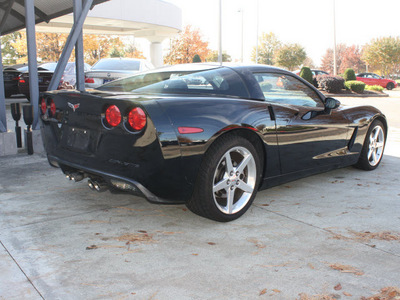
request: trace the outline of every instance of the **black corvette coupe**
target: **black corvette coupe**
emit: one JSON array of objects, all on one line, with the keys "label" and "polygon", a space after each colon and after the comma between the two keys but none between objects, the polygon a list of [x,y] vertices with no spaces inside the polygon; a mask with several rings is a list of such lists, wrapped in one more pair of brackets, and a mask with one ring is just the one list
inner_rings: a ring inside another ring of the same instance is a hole
[{"label": "black corvette coupe", "polygon": [[53,166],[61,168],[68,178],[77,181],[87,178],[89,186],[94,190],[118,189],[140,195],[155,203],[185,203],[190,210],[204,217],[219,221],[230,221],[236,219],[246,212],[259,190],[312,174],[351,165],[367,170],[374,170],[382,159],[388,127],[385,116],[378,110],[370,106],[340,108],[340,102],[332,98],[327,98],[311,85],[296,75],[281,69],[261,65],[245,66],[224,66],[205,64],[191,64],[163,68],[146,72],[127,78],[111,82],[96,89],[82,92],[68,90],[45,92],[40,99],[42,135],[49,162]]}]

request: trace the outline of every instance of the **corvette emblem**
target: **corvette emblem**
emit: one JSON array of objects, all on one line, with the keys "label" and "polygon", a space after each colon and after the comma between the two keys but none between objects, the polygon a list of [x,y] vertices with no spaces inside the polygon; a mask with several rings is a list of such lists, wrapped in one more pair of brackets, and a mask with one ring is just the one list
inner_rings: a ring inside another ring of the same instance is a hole
[{"label": "corvette emblem", "polygon": [[73,104],[69,102],[67,103],[68,105],[73,111],[73,112],[77,111],[75,110],[78,109],[80,105],[80,103],[74,104]]}]

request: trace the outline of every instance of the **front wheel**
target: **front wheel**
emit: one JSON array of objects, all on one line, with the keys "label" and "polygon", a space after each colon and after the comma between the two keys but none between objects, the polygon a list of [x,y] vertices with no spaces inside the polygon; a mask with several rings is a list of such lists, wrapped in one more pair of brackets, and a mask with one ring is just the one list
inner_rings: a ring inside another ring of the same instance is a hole
[{"label": "front wheel", "polygon": [[232,221],[243,215],[251,205],[257,192],[260,180],[260,158],[254,145],[248,140],[240,136],[232,135],[228,135],[217,140],[206,153],[199,172],[198,177],[192,198],[188,201],[187,205],[190,210],[197,214],[210,219],[222,222]]},{"label": "front wheel", "polygon": [[385,144],[386,133],[386,129],[382,122],[376,119],[371,125],[367,133],[362,150],[361,151],[359,160],[355,166],[362,169],[367,170],[373,170],[377,168],[381,161],[383,156]]},{"label": "front wheel", "polygon": [[388,91],[389,90],[392,90],[394,88],[394,84],[391,82],[389,82],[386,87]]}]

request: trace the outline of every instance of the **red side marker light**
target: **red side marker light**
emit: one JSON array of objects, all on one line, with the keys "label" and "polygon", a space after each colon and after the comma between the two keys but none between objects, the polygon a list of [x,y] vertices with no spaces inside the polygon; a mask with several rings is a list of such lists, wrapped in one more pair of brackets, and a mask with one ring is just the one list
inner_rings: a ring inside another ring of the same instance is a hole
[{"label": "red side marker light", "polygon": [[105,113],[105,115],[107,122],[110,126],[115,127],[120,124],[121,120],[121,115],[120,111],[116,105],[112,105],[108,107]]},{"label": "red side marker light", "polygon": [[204,131],[202,128],[190,127],[178,127],[178,132],[181,134],[187,134],[200,133]]}]

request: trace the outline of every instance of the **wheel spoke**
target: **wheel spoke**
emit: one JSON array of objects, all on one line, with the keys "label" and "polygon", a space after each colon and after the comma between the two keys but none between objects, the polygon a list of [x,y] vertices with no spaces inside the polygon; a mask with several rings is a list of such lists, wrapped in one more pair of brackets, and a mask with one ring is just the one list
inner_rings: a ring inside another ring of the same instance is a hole
[{"label": "wheel spoke", "polygon": [[377,161],[377,158],[376,151],[372,151],[372,162],[374,165]]},{"label": "wheel spoke", "polygon": [[224,157],[225,157],[226,167],[226,171],[229,175],[230,172],[233,172],[233,168],[232,161],[230,154],[230,152],[227,152]]},{"label": "wheel spoke", "polygon": [[224,179],[218,182],[219,183],[214,184],[213,189],[213,191],[214,193],[226,188],[228,186],[227,183],[227,179]]},{"label": "wheel spoke", "polygon": [[380,127],[376,127],[376,130],[373,137],[374,141],[377,141],[379,135],[381,131],[381,128]]},{"label": "wheel spoke", "polygon": [[227,190],[227,205],[226,207],[228,214],[232,214],[233,208],[233,203],[235,190],[231,190],[230,188],[228,189]]},{"label": "wheel spoke", "polygon": [[252,156],[250,155],[246,155],[240,163],[238,167],[235,169],[240,173],[242,173],[252,158]]},{"label": "wheel spoke", "polygon": [[383,148],[384,147],[384,143],[383,142],[379,142],[376,144],[376,148]]},{"label": "wheel spoke", "polygon": [[253,191],[253,187],[244,182],[245,181],[240,180],[239,183],[240,184],[236,187],[245,192],[252,193]]},{"label": "wheel spoke", "polygon": [[372,153],[374,152],[371,147],[368,152],[367,158],[369,159],[367,160],[371,160]]}]

